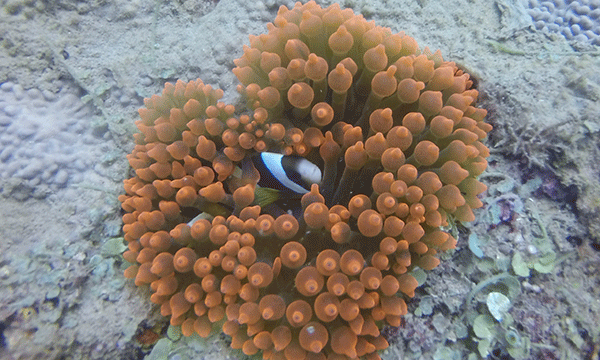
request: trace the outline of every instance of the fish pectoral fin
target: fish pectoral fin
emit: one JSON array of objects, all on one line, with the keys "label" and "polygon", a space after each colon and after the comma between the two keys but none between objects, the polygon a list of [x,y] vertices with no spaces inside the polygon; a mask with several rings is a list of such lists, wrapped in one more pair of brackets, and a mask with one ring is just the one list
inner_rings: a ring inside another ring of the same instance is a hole
[{"label": "fish pectoral fin", "polygon": [[276,201],[279,200],[281,192],[279,190],[257,186],[255,189],[255,197],[254,202],[262,208],[266,206],[271,204]]}]

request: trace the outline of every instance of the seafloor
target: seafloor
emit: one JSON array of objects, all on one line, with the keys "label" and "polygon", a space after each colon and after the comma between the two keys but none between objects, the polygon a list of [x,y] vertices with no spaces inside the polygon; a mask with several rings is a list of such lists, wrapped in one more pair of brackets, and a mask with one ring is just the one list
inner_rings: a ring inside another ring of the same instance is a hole
[{"label": "seafloor", "polygon": [[[243,353],[229,349],[226,336],[217,334],[207,339],[181,337],[148,301],[148,293],[122,276],[124,268],[119,196],[129,170],[125,155],[133,148],[134,123],[143,98],[158,92],[167,81],[200,79],[225,90],[226,101],[236,101],[232,59],[239,57],[249,34],[260,34],[282,4],[293,6],[289,1],[191,0],[160,1],[140,0],[1,0],[0,19],[0,359],[244,359]],[[489,186],[483,208],[477,211],[477,220],[460,229],[459,245],[428,276],[411,303],[403,327],[385,329],[391,346],[381,354],[383,359],[597,359],[600,346],[600,148],[600,88],[599,5],[597,1],[433,0],[346,1],[341,4],[375,22],[414,37],[422,48],[440,49],[445,59],[455,61],[474,75],[493,130],[487,143],[491,150],[488,170],[479,178]],[[508,305],[493,301],[498,298],[510,301]]]}]

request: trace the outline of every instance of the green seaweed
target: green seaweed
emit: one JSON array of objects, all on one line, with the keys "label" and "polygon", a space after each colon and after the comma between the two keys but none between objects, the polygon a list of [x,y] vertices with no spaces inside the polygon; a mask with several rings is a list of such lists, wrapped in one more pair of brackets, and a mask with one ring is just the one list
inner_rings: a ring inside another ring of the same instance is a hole
[{"label": "green seaweed", "polygon": [[168,327],[166,337],[173,341],[178,341],[181,337],[182,335],[181,326],[174,326],[172,325]]},{"label": "green seaweed", "polygon": [[116,238],[110,238],[102,245],[101,250],[102,255],[109,256],[116,256],[122,254],[127,248],[122,237]]},{"label": "green seaweed", "polygon": [[484,253],[483,252],[479,246],[479,239],[476,233],[472,233],[469,235],[468,242],[468,246],[472,253],[480,259],[484,257]]},{"label": "green seaweed", "polygon": [[164,360],[168,359],[169,353],[171,352],[173,345],[172,341],[166,338],[164,338],[159,340],[154,346],[150,354],[146,358],[146,360]]},{"label": "green seaweed", "polygon": [[515,252],[514,254],[511,262],[512,268],[515,274],[519,276],[525,277],[529,277],[530,275],[530,267],[528,263],[524,261],[524,260],[520,252]]},{"label": "green seaweed", "polygon": [[517,296],[521,292],[520,283],[517,278],[513,276],[509,272],[505,272],[500,274],[493,276],[481,282],[475,286],[467,296],[465,302],[469,306],[476,294],[483,290],[486,287],[500,283],[504,289],[501,292],[508,296],[510,298]]},{"label": "green seaweed", "polygon": [[492,292],[488,294],[486,302],[487,307],[489,311],[496,320],[500,322],[504,319],[507,313],[510,308],[510,300],[504,294],[497,292]]}]

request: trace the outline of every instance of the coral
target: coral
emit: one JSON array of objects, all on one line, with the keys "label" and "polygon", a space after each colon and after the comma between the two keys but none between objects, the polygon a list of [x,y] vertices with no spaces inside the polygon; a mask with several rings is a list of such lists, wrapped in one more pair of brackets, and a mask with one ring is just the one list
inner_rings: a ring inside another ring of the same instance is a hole
[{"label": "coral", "polygon": [[[93,120],[93,111],[78,98],[75,90],[65,86],[58,94],[33,88],[25,91],[20,84],[5,82],[0,85],[0,185],[1,194],[21,200],[25,200],[30,197],[42,198],[55,191],[71,184],[79,184],[92,181],[93,174],[84,174],[84,170],[92,168],[102,175],[117,155],[103,140],[109,139],[106,125]],[[98,159],[98,166],[93,166],[93,159]]]},{"label": "coral", "polygon": [[593,0],[570,1],[566,2],[561,0],[548,1],[528,0],[521,0],[522,3],[533,20],[535,27],[539,30],[547,31],[562,34],[566,39],[592,43],[596,45],[600,44],[600,1]]},{"label": "coral", "polygon": [[[417,267],[429,270],[439,265],[438,253],[455,247],[456,239],[440,229],[450,219],[473,221],[473,209],[483,206],[478,197],[487,188],[475,178],[485,170],[489,151],[481,142],[492,127],[483,121],[487,111],[475,107],[478,93],[469,77],[452,62],[444,61],[440,53],[419,49],[415,41],[402,33],[394,34],[335,4],[325,10],[312,2],[289,9],[282,5],[267,34],[252,36],[233,72],[242,83],[238,87],[250,110],[238,115],[235,108],[219,101],[223,93],[199,80],[166,85],[163,93],[146,99],[137,122],[136,146],[128,157],[134,176],[124,181],[126,194],[121,195],[125,238],[130,245],[123,257],[132,264],[125,272],[139,287],[149,284],[153,292],[150,299],[186,335],[209,336],[213,323],[221,323],[223,332],[232,337],[231,347],[252,355],[262,350],[264,359],[357,358],[378,359],[377,351],[389,346],[379,329],[385,323],[398,327],[407,310],[405,300],[414,296],[418,282],[409,272]],[[264,151],[301,156],[322,167],[323,180],[299,199],[284,199],[263,207],[257,205],[256,190],[260,174],[247,167],[249,157]]]}]

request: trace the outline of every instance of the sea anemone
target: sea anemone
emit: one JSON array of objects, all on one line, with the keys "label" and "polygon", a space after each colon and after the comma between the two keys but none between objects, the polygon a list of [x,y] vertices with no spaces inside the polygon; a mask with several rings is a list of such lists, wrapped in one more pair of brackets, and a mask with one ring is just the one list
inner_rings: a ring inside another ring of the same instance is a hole
[{"label": "sea anemone", "polygon": [[[486,111],[475,106],[478,94],[469,75],[427,48],[421,51],[412,37],[380,27],[336,4],[324,9],[312,2],[303,5],[297,2],[292,10],[282,6],[266,34],[251,37],[233,71],[241,83],[237,89],[248,102],[246,111],[219,101],[223,94],[200,80],[166,85],[162,94],[145,99],[137,124],[136,145],[128,159],[135,174],[124,182],[126,194],[121,196],[125,238],[130,245],[123,257],[133,264],[124,272],[139,286],[149,284],[153,292],[150,299],[187,337],[195,332],[206,338],[218,322],[223,332],[232,337],[231,346],[251,355],[261,351],[265,359],[379,359],[377,352],[389,345],[379,331],[384,324],[398,326],[407,310],[405,300],[414,296],[418,282],[410,273],[418,267],[429,271],[439,265],[438,253],[455,247],[457,240],[441,229],[449,220],[474,221],[473,209],[483,206],[478,196],[487,188],[475,178],[485,170],[489,151],[481,142],[492,128],[484,120]],[[264,175],[251,162],[262,152],[306,159],[322,170],[322,180],[295,197],[260,184]]]}]

